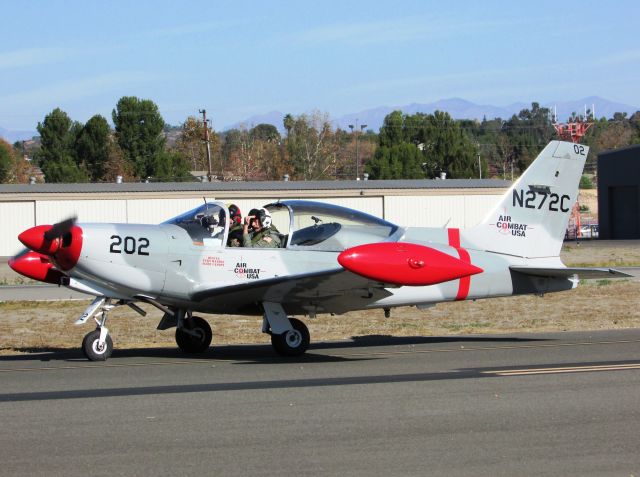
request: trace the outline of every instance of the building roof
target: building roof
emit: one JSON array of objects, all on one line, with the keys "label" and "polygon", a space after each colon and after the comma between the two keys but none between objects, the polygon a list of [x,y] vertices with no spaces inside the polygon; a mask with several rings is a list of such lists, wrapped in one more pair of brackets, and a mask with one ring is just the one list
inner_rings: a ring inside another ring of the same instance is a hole
[{"label": "building roof", "polygon": [[286,192],[305,191],[350,191],[401,190],[430,189],[502,189],[507,188],[511,185],[510,181],[494,179],[457,179],[435,180],[417,180],[319,181],[272,181],[250,182],[237,181],[227,182],[208,182],[127,183],[73,183],[69,184],[57,183],[15,184],[0,184],[0,194],[67,194],[118,193],[147,193],[180,192],[207,193],[288,191]]},{"label": "building roof", "polygon": [[605,150],[598,153],[598,157],[612,155],[629,153],[631,151],[636,151],[640,154],[640,144],[633,145],[627,146],[621,148]]}]

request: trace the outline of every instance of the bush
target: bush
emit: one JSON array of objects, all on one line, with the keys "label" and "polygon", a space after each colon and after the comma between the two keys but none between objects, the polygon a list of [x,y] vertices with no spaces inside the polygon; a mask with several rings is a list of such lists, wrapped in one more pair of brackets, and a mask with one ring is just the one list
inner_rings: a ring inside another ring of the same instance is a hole
[{"label": "bush", "polygon": [[590,177],[586,175],[582,175],[581,180],[580,178],[579,188],[582,189],[593,189],[594,187],[593,181]]}]

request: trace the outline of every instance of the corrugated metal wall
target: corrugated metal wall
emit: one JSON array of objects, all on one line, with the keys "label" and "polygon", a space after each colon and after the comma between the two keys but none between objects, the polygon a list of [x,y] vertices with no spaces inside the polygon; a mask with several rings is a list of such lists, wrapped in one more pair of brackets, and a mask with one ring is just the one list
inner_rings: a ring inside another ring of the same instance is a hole
[{"label": "corrugated metal wall", "polygon": [[35,225],[35,202],[31,201],[23,202],[10,202],[0,203],[0,218],[1,222],[0,231],[0,256],[6,256],[13,255],[24,248],[17,238],[22,231]]},{"label": "corrugated metal wall", "polygon": [[[0,256],[12,256],[23,248],[17,239],[17,235],[24,230],[35,225],[50,224],[76,215],[80,222],[149,223],[159,223],[204,203],[202,198],[175,199],[51,200],[40,200],[20,202],[0,202],[0,216],[2,220],[0,231]],[[400,196],[338,197],[322,199],[321,201],[359,210],[403,226],[454,227],[470,227],[478,223],[488,212],[501,195]],[[219,197],[215,199],[228,203],[232,202],[239,206],[245,216],[251,208],[258,208],[278,199],[227,199]]]},{"label": "corrugated metal wall", "polygon": [[420,196],[385,196],[384,201],[384,211],[386,219],[399,225],[407,226],[467,228],[478,224],[497,202],[501,195],[464,195]]}]

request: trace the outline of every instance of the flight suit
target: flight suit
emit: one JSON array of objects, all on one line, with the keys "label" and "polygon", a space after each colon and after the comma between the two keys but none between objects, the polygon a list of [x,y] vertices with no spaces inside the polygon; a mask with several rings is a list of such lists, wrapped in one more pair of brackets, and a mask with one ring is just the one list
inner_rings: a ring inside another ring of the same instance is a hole
[{"label": "flight suit", "polygon": [[282,241],[279,235],[270,228],[267,228],[253,234],[243,234],[243,247],[266,248],[278,248],[282,246]]}]

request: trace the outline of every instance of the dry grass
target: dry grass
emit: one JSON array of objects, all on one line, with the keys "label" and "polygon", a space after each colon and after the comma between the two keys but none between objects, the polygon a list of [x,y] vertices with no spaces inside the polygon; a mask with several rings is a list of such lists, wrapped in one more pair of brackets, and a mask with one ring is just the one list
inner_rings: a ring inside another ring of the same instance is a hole
[{"label": "dry grass", "polygon": [[[352,312],[341,316],[321,315],[314,319],[305,319],[315,341],[347,339],[367,335],[416,336],[437,336],[458,334],[585,330],[640,327],[640,310],[638,306],[640,281],[590,281],[570,292],[547,295],[543,297],[526,296],[444,304],[422,311],[409,306],[392,310],[392,317],[387,320],[381,310]],[[91,329],[91,325],[74,326],[73,322],[83,311],[88,302],[0,302],[0,353],[5,354],[54,348],[78,348],[84,334]],[[141,317],[127,307],[121,307],[111,313],[108,324],[116,347],[175,347],[174,330],[156,331],[155,327],[160,318],[160,313],[148,307],[149,315]],[[261,317],[203,315],[210,323],[214,331],[214,344],[253,343],[267,343],[269,338],[261,333]]]},{"label": "dry grass", "polygon": [[566,266],[585,267],[593,266],[603,267],[640,266],[640,242],[636,241],[612,241],[584,240],[580,242],[565,242],[561,252],[561,257]]}]

